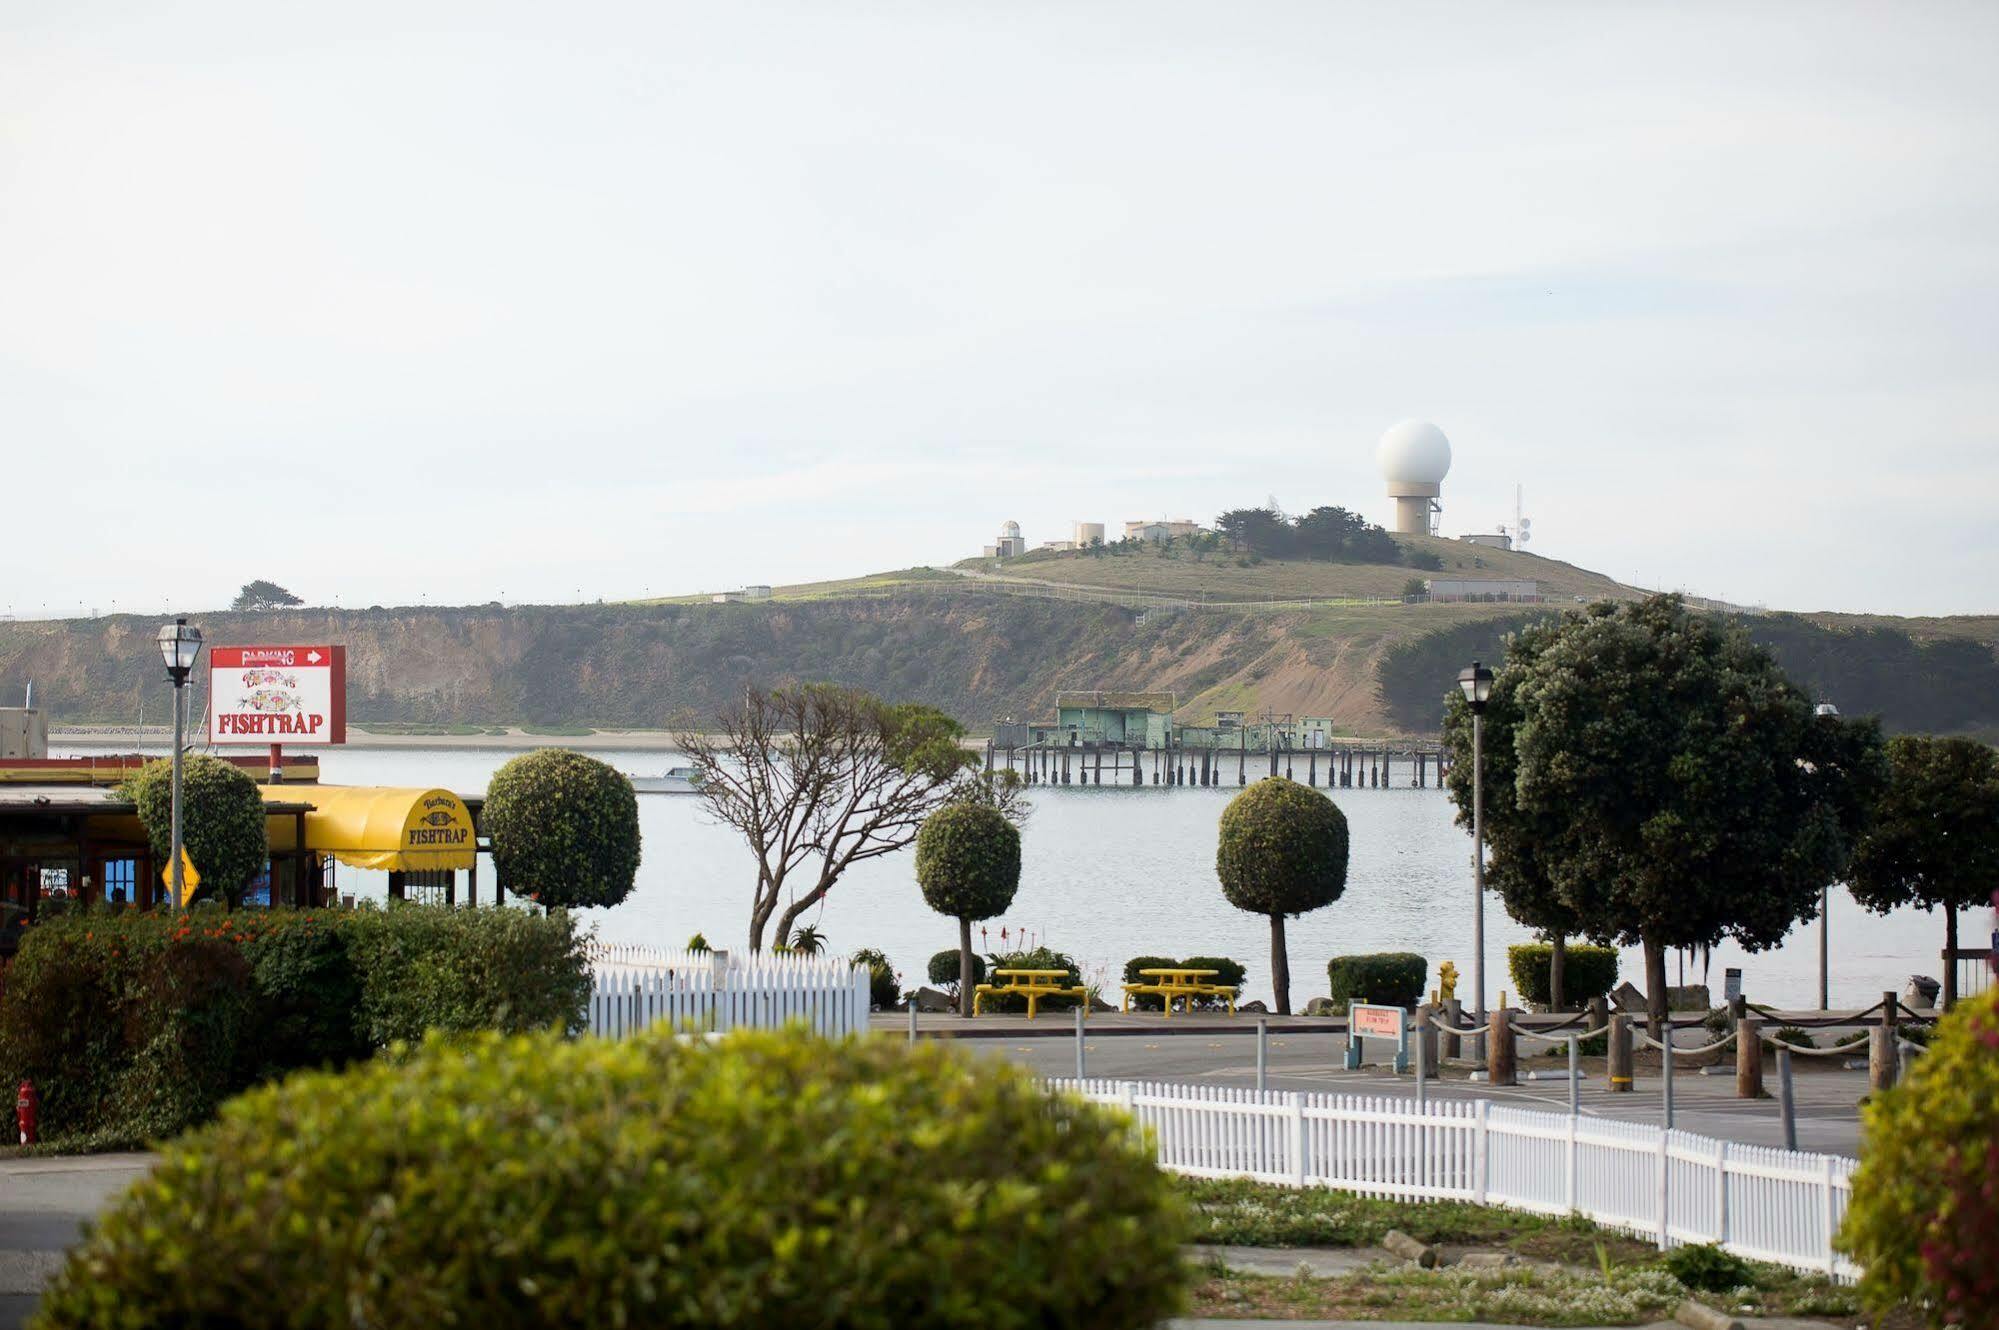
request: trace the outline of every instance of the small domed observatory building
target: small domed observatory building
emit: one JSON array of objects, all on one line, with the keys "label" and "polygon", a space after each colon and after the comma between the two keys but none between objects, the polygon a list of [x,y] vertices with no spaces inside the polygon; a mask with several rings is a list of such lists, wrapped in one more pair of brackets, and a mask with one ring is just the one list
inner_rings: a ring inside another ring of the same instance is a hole
[{"label": "small domed observatory building", "polygon": [[1404,420],[1383,433],[1377,448],[1377,462],[1387,483],[1387,495],[1395,501],[1396,510],[1392,530],[1402,534],[1435,534],[1436,515],[1440,513],[1441,483],[1449,470],[1453,456],[1448,439],[1438,427],[1426,421]]},{"label": "small domed observatory building", "polygon": [[995,544],[986,546],[983,552],[985,557],[1015,557],[1025,553],[1027,548],[1018,522],[1009,519],[1002,526]]}]

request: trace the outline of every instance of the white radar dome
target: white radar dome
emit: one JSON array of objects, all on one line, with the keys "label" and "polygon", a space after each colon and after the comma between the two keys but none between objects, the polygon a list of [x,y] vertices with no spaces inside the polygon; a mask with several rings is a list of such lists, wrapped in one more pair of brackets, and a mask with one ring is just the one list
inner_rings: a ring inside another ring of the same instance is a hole
[{"label": "white radar dome", "polygon": [[1010,538],[1017,538],[1022,533],[1019,524],[1015,521],[1009,520],[1002,525],[1002,536]]},{"label": "white radar dome", "polygon": [[1377,461],[1384,478],[1392,483],[1440,484],[1450,468],[1452,457],[1449,441],[1438,427],[1426,421],[1405,420],[1394,425],[1382,435],[1377,450]]}]

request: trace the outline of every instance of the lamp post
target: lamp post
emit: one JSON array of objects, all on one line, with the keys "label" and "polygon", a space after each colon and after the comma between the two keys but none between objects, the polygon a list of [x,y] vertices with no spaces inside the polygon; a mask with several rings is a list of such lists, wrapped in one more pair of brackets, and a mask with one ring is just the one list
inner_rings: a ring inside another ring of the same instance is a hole
[{"label": "lamp post", "polygon": [[[1820,897],[1819,963],[1819,1011],[1829,1011],[1829,886],[1822,883]],[[1826,702],[1817,705],[1814,712],[1817,718],[1838,722],[1840,713],[1834,704]]]},{"label": "lamp post", "polygon": [[174,737],[171,758],[171,843],[170,856],[171,908],[180,908],[183,896],[182,777],[185,720],[184,688],[201,649],[202,639],[199,629],[189,626],[185,618],[178,618],[173,625],[161,626],[157,640],[174,689]]},{"label": "lamp post", "polygon": [[1476,659],[1467,669],[1461,671],[1458,681],[1473,714],[1473,818],[1475,909],[1474,914],[1474,979],[1476,994],[1475,1012],[1479,1023],[1483,1024],[1486,1017],[1485,945],[1483,924],[1484,882],[1482,822],[1482,715],[1491,695],[1494,673]]}]

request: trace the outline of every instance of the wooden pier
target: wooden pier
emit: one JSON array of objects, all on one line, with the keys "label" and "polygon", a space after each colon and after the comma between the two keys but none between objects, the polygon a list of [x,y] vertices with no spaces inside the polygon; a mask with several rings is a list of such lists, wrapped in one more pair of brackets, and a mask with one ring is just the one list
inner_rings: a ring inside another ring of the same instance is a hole
[{"label": "wooden pier", "polygon": [[1169,743],[1159,746],[1088,741],[1008,743],[1003,738],[985,744],[986,771],[1011,770],[1030,785],[1193,786],[1247,785],[1250,776],[1281,775],[1315,786],[1344,789],[1443,788],[1448,759],[1439,743],[1420,741],[1339,740],[1325,747],[1301,748]]}]

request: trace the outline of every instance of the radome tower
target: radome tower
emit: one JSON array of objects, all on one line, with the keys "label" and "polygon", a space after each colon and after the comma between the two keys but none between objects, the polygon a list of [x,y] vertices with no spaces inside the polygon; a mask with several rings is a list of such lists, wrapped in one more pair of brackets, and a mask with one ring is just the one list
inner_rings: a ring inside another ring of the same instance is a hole
[{"label": "radome tower", "polygon": [[1433,534],[1433,514],[1440,512],[1441,483],[1449,470],[1452,458],[1450,443],[1439,427],[1426,421],[1402,420],[1383,433],[1377,448],[1377,461],[1387,485],[1387,493],[1396,503],[1393,531],[1405,534]]}]

